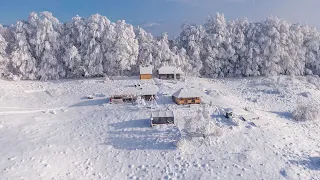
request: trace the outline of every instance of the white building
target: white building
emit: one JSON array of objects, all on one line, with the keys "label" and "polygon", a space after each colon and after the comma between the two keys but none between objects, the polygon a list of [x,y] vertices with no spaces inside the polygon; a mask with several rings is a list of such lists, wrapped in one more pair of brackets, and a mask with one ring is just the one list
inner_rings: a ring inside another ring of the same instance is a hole
[{"label": "white building", "polygon": [[168,111],[160,111],[152,112],[151,117],[151,122],[150,120],[151,126],[162,124],[174,124],[174,115],[173,111],[166,110]]},{"label": "white building", "polygon": [[182,70],[179,68],[172,66],[164,66],[159,69],[158,70],[159,79],[180,79],[182,74],[183,74]]},{"label": "white building", "polygon": [[140,79],[152,79],[152,74],[153,66],[149,65],[150,66],[140,66]]}]

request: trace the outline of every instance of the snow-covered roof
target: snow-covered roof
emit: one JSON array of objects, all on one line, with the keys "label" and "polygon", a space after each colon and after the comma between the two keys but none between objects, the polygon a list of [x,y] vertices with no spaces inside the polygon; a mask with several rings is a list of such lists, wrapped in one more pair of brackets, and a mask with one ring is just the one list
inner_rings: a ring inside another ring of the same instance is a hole
[{"label": "snow-covered roof", "polygon": [[155,89],[147,89],[149,90],[144,90],[138,91],[137,90],[136,95],[156,95],[157,94],[157,90]]},{"label": "snow-covered roof", "polygon": [[133,95],[137,96],[144,95],[156,95],[157,93],[157,89],[153,88],[146,89],[146,88],[141,89],[135,88],[129,88],[121,90],[120,90],[116,92],[113,93],[113,95]]},{"label": "snow-covered roof", "polygon": [[189,98],[200,97],[200,94],[198,92],[191,88],[181,88],[181,89],[174,93],[173,96],[177,98]]},{"label": "snow-covered roof", "polygon": [[[156,95],[158,91],[158,89],[155,85],[149,84],[141,84],[141,86],[140,87],[136,87],[133,85],[128,85],[124,87],[115,88],[113,92],[112,91],[112,95],[132,95],[136,96],[145,95]],[[135,84],[137,84],[136,82]]]},{"label": "snow-covered roof", "polygon": [[152,72],[153,66],[149,65],[150,66],[140,66],[140,74],[152,74]]},{"label": "snow-covered roof", "polygon": [[150,116],[155,117],[174,117],[173,111],[166,110],[168,111],[160,111],[152,112],[152,115]]},{"label": "snow-covered roof", "polygon": [[158,70],[159,74],[183,74],[182,70],[179,68],[172,66],[164,66],[162,67]]}]

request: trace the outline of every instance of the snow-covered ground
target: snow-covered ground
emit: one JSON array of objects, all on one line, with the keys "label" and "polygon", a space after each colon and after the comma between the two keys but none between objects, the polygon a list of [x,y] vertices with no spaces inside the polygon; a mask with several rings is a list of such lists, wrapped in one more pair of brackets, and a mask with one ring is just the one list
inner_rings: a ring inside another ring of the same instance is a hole
[{"label": "snow-covered ground", "polygon": [[[0,80],[0,179],[31,179],[187,179],[320,179],[320,122],[316,121],[298,123],[292,120],[290,113],[299,104],[309,104],[319,102],[320,92],[317,79],[310,77],[292,77],[282,76],[278,77],[227,79],[211,79],[191,78],[184,82],[177,82],[157,80],[118,79],[105,81],[101,79],[71,80],[42,82],[26,81],[15,82]],[[152,111],[157,110],[131,104],[121,105],[109,104],[109,96],[123,92],[138,92],[133,85],[137,82],[141,82],[143,90],[158,89],[158,109],[162,110],[169,109],[174,111],[178,128],[174,126],[160,126],[151,128],[148,119]],[[215,136],[186,138],[183,132],[186,119],[198,120],[198,111],[204,109],[210,112],[209,120],[215,125]],[[183,87],[196,88],[207,105],[176,106],[169,95]],[[258,120],[243,121],[235,119],[235,123],[225,118],[220,114],[230,107],[236,115],[258,116]],[[177,149],[176,144],[182,138],[188,139],[184,145]],[[87,95],[92,95],[94,99],[86,99]]]}]

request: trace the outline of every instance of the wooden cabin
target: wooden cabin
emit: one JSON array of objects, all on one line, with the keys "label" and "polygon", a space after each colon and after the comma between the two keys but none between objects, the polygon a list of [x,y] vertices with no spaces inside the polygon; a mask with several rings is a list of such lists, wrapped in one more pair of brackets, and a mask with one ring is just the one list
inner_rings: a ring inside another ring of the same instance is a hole
[{"label": "wooden cabin", "polygon": [[181,69],[173,66],[164,66],[159,69],[158,70],[158,75],[159,79],[178,79],[178,81],[181,77],[183,73]]},{"label": "wooden cabin", "polygon": [[152,112],[150,122],[151,127],[155,126],[153,125],[168,124],[174,124],[174,116],[173,111],[172,111],[166,110],[168,111],[160,111]]},{"label": "wooden cabin", "polygon": [[141,64],[140,69],[140,78],[141,80],[146,79],[152,79],[152,72],[153,66],[149,65],[150,66],[142,66]]},{"label": "wooden cabin", "polygon": [[172,98],[175,103],[179,105],[192,104],[199,104],[201,103],[201,99],[200,96],[194,89],[182,88],[172,95]]}]

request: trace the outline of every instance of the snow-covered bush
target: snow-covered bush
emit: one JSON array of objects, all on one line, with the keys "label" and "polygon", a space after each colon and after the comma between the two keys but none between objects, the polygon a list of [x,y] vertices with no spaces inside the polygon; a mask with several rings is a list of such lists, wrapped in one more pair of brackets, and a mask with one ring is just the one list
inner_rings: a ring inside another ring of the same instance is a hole
[{"label": "snow-covered bush", "polygon": [[193,118],[189,117],[185,119],[184,130],[186,132],[189,134],[196,133],[202,134],[205,133],[207,127],[209,123],[203,116],[203,112],[200,110],[198,110],[197,115]]},{"label": "snow-covered bush", "polygon": [[222,129],[218,127],[213,127],[215,128],[212,128],[210,132],[211,132],[211,136],[217,136],[218,137],[223,135],[223,130]]},{"label": "snow-covered bush", "polygon": [[218,126],[216,126],[211,122],[210,122],[205,126],[201,126],[203,127],[199,129],[198,132],[202,134],[205,138],[206,137],[221,136],[223,133],[222,129],[217,127]]},{"label": "snow-covered bush", "polygon": [[309,81],[309,83],[314,85],[318,88],[320,88],[320,84],[319,77],[315,76],[307,76],[306,79],[308,83]]},{"label": "snow-covered bush", "polygon": [[311,93],[309,92],[303,92],[297,95],[300,95],[307,98],[311,97]]},{"label": "snow-covered bush", "polygon": [[319,113],[319,109],[317,105],[300,105],[292,112],[292,116],[295,121],[302,121],[300,122],[307,121],[312,121],[318,119]]},{"label": "snow-covered bush", "polygon": [[216,136],[220,136],[222,135],[222,131],[211,121],[210,122],[211,117],[208,115],[210,114],[205,108],[202,112],[200,109],[197,113],[197,115],[195,118],[191,118],[189,117],[185,119],[184,129],[183,129],[187,134],[187,135],[199,137]]},{"label": "snow-covered bush", "polygon": [[310,69],[306,69],[306,70],[305,74],[308,75],[313,75],[313,73]]},{"label": "snow-covered bush", "polygon": [[202,113],[203,118],[208,119],[211,117],[211,111],[210,113],[212,106],[211,108],[210,104],[205,104],[203,108]]}]

